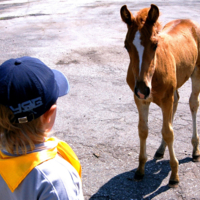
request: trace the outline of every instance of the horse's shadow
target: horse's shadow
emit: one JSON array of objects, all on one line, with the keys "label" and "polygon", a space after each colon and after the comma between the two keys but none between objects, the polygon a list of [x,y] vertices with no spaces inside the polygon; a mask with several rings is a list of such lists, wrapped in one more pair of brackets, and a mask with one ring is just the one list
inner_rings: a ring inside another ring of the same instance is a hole
[{"label": "horse's shadow", "polygon": [[[145,171],[145,175],[142,181],[138,182],[134,181],[133,177],[136,170],[137,169],[135,169],[131,171],[120,174],[116,176],[110,180],[98,190],[98,192],[91,197],[90,200],[118,200],[135,199],[140,200],[142,199],[149,200],[162,193],[168,190],[169,188],[167,184],[164,186],[160,186],[162,182],[168,175],[171,170],[170,168],[169,161],[165,160],[160,161],[152,160],[146,163]],[[187,158],[180,160],[179,159],[179,164],[187,163],[192,161],[192,159],[188,157]]]}]

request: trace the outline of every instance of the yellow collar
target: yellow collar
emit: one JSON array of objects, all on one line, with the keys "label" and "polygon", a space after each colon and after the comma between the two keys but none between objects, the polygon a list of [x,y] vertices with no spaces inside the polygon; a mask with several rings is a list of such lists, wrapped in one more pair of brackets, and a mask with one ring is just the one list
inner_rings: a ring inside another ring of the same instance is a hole
[{"label": "yellow collar", "polygon": [[14,192],[14,191],[23,180],[30,172],[30,171],[38,165],[46,161],[55,157],[57,153],[58,153],[74,167],[77,171],[80,177],[81,177],[81,166],[79,161],[76,155],[69,145],[63,141],[57,139],[53,137],[49,138],[45,141],[52,141],[56,143],[55,147],[51,149],[41,150],[43,151],[35,152],[15,157],[5,155],[0,150],[0,174],[12,192]]}]

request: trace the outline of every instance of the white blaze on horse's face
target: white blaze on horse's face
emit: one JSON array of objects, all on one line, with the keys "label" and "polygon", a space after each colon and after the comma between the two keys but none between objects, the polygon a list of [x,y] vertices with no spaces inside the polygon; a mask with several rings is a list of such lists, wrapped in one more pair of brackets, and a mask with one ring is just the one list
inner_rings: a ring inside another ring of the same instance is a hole
[{"label": "white blaze on horse's face", "polygon": [[139,75],[140,75],[142,64],[144,49],[144,48],[141,44],[141,38],[140,40],[141,35],[139,31],[140,30],[138,30],[135,35],[135,37],[133,41],[133,43],[137,50],[139,57]]}]

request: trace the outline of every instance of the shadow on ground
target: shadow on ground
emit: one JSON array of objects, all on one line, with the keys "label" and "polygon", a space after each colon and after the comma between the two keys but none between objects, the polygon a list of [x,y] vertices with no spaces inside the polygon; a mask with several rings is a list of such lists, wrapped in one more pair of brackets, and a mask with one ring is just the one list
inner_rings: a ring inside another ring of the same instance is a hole
[{"label": "shadow on ground", "polygon": [[[167,177],[171,170],[170,168],[169,161],[164,160],[162,161],[151,160],[146,163],[144,179],[140,182],[136,182],[133,178],[136,171],[136,169],[133,170],[122,174],[117,175],[100,188],[98,192],[91,197],[90,200],[124,200],[122,199],[129,200],[142,199],[149,200],[166,191],[171,188],[167,187],[169,185],[161,186],[162,181]],[[179,161],[179,164],[183,164],[185,163],[192,162],[192,159],[188,157]]]}]

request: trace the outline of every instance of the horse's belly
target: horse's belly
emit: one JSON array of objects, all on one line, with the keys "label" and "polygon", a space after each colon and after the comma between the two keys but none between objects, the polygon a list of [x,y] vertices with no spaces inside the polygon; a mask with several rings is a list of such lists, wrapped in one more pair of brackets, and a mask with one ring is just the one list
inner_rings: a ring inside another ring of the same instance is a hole
[{"label": "horse's belly", "polygon": [[182,52],[181,50],[176,58],[176,74],[177,84],[177,88],[179,88],[189,79],[193,72],[195,68],[197,60],[198,54],[196,43],[193,41],[191,41],[190,45],[187,46],[189,47],[182,47]]},{"label": "horse's belly", "polygon": [[195,64],[191,64],[191,65],[184,66],[184,65],[177,67],[176,71],[177,87],[178,88],[180,88],[191,76],[194,70],[195,66]]}]

